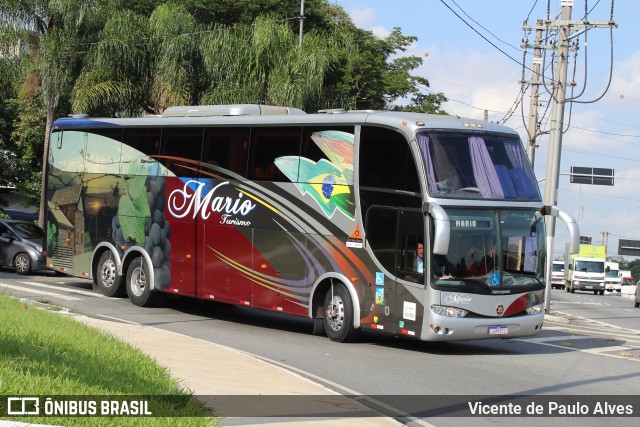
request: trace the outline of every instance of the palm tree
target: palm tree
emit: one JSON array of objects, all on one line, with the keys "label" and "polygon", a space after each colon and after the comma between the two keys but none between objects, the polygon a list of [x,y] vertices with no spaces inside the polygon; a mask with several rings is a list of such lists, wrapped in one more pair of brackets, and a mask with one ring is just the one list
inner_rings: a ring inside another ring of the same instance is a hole
[{"label": "palm tree", "polygon": [[40,225],[44,223],[44,214],[46,206],[45,188],[44,184],[46,161],[49,145],[49,134],[59,103],[70,93],[75,71],[81,58],[81,52],[92,39],[96,27],[100,27],[104,14],[100,6],[107,2],[96,0],[0,0],[0,45],[19,45],[24,43],[27,47],[21,54],[21,80],[24,84],[20,92],[42,98],[42,103],[45,107],[46,119],[42,165],[43,171],[40,204]]},{"label": "palm tree", "polygon": [[201,104],[247,103],[258,103],[290,106],[309,110],[337,100],[330,100],[332,92],[325,85],[326,75],[349,48],[348,38],[339,37],[335,34],[321,34],[313,32],[305,34],[303,46],[299,46],[298,35],[287,25],[268,18],[258,18],[251,27],[238,25],[228,29],[220,27],[214,28],[204,36],[201,44],[204,69],[207,77],[208,86],[202,95]]},{"label": "palm tree", "polygon": [[176,4],[166,3],[157,7],[148,18],[129,11],[123,11],[113,14],[106,23],[99,37],[99,41],[91,48],[87,62],[74,88],[73,97],[73,110],[90,113],[99,112],[111,115],[139,115],[145,113],[158,114],[171,105],[183,105],[193,102],[196,86],[195,70],[199,61],[197,45],[201,33],[197,23],[184,7]]}]

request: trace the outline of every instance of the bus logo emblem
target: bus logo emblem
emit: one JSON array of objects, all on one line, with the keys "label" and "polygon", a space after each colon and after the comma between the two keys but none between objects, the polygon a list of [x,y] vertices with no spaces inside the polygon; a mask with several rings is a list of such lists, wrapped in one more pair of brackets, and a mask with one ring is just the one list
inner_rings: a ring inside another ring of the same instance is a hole
[{"label": "bus logo emblem", "polygon": [[502,315],[504,313],[504,309],[503,305],[498,305],[496,311],[496,312],[498,315]]}]

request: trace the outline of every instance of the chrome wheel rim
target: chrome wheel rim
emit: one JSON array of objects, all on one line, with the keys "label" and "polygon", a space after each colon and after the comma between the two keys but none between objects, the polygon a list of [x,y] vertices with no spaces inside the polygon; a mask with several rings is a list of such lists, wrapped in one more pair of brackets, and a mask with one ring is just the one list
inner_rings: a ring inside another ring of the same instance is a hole
[{"label": "chrome wheel rim", "polygon": [[20,273],[24,273],[28,271],[29,265],[29,261],[25,255],[21,254],[16,257],[15,262],[15,269]]},{"label": "chrome wheel rim", "polygon": [[340,331],[343,327],[345,315],[345,308],[343,299],[339,295],[334,295],[326,309],[326,316],[328,320],[329,325],[333,331]]},{"label": "chrome wheel rim", "polygon": [[116,278],[116,268],[114,262],[109,258],[102,266],[100,274],[101,274],[101,278],[102,282],[105,287],[109,288],[114,285]]},{"label": "chrome wheel rim", "polygon": [[140,296],[144,293],[147,286],[147,280],[144,271],[141,267],[136,267],[131,276],[131,282],[130,284],[131,290],[135,296]]}]

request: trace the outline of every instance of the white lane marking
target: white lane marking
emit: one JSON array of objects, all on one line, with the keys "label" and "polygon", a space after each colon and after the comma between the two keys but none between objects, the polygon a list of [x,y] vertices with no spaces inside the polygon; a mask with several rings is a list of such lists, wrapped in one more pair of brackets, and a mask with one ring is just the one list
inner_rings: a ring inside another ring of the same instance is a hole
[{"label": "white lane marking", "polygon": [[519,340],[534,343],[538,343],[554,341],[572,340],[581,339],[594,339],[594,336],[576,335],[569,335],[565,336],[542,337],[532,338],[523,338]]},{"label": "white lane marking", "polygon": [[90,291],[81,289],[78,289],[74,287],[63,287],[45,284],[37,282],[28,282],[18,282],[20,283],[43,288],[50,289],[54,289],[60,291],[90,296],[100,298],[106,298],[105,296],[97,292]]},{"label": "white lane marking", "polygon": [[[544,342],[536,342],[535,344],[547,346],[555,348],[563,349],[569,351],[575,351],[587,353],[596,355],[626,360],[636,362],[640,362],[640,359],[626,356],[622,356],[614,354],[607,354],[598,352],[598,349],[580,349],[569,346],[565,346],[561,345]],[[628,351],[631,350],[635,350],[638,348],[631,348],[624,348]],[[519,341],[527,342],[526,340],[522,339],[515,339]]]},{"label": "white lane marking", "polygon": [[637,348],[626,346],[608,346],[610,347],[606,347],[587,349],[582,349],[581,351],[595,354],[607,352],[622,351],[629,351],[636,350]]},{"label": "white lane marking", "polygon": [[43,291],[41,291],[20,286],[11,285],[3,283],[0,283],[1,288],[11,289],[25,292],[29,294],[43,295],[48,296],[52,296],[60,298],[64,300],[73,301],[79,301],[82,299],[77,297],[67,296],[58,293]]}]

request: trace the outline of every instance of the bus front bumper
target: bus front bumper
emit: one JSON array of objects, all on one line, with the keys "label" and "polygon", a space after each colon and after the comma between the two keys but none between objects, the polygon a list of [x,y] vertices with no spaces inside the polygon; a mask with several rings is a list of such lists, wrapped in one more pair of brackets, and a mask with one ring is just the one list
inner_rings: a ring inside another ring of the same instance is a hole
[{"label": "bus front bumper", "polygon": [[456,318],[433,314],[427,321],[420,339],[427,341],[470,340],[477,339],[506,338],[512,338],[536,335],[542,328],[544,320],[544,312],[536,314],[498,318]]}]

